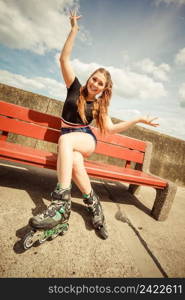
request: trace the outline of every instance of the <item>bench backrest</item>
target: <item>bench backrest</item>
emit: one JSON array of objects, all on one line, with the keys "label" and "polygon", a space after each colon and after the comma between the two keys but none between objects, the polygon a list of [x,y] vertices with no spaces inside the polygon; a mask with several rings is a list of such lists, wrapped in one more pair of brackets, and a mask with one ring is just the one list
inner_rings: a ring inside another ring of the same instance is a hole
[{"label": "bench backrest", "polygon": [[[10,103],[0,101],[0,129],[2,132],[0,139],[5,139],[8,132],[50,142],[57,143],[60,135],[60,131],[61,121],[60,117],[54,116],[40,112],[24,107]],[[126,167],[129,167],[131,162],[143,164],[147,143],[142,141],[119,134],[110,134],[102,137],[96,127],[92,127],[93,132],[97,135],[98,142],[95,153],[113,157],[121,159],[127,161]]]}]

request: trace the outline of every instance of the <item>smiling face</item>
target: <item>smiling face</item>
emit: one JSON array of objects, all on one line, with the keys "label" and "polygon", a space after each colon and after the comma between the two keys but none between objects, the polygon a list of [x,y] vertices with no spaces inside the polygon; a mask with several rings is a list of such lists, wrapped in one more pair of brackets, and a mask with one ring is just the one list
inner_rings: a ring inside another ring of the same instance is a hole
[{"label": "smiling face", "polygon": [[100,94],[104,89],[106,84],[106,79],[103,73],[102,73],[98,71],[92,75],[89,79],[87,84],[88,98],[90,99],[94,99],[96,95]]}]

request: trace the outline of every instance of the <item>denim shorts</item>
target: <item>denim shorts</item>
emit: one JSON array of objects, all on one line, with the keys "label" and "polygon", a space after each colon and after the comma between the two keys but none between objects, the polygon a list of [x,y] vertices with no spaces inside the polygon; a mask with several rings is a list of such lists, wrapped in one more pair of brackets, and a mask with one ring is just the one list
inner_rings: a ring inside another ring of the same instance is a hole
[{"label": "denim shorts", "polygon": [[94,139],[96,144],[97,144],[97,139],[96,137],[90,128],[91,127],[86,126],[88,127],[71,128],[73,127],[65,128],[66,127],[62,128],[61,129],[61,135],[73,132],[82,132],[90,134]]}]

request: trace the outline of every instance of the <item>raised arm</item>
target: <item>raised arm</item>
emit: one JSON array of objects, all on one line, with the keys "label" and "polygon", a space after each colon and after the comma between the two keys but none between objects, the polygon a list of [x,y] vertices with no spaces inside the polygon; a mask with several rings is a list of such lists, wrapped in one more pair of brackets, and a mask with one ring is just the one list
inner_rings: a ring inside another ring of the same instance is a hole
[{"label": "raised arm", "polygon": [[70,15],[71,30],[68,36],[61,52],[60,59],[60,64],[63,77],[67,88],[69,88],[73,81],[74,81],[75,75],[73,69],[71,65],[70,58],[74,42],[74,41],[79,30],[77,20],[81,18],[81,16],[77,16],[76,13],[76,11],[72,12],[71,10]]},{"label": "raised arm", "polygon": [[139,117],[129,121],[122,121],[118,123],[114,124],[113,123],[110,117],[107,115],[105,118],[105,125],[107,132],[112,134],[117,133],[124,131],[125,131],[131,127],[132,127],[138,123],[141,123],[146,124],[150,126],[156,127],[160,125],[154,121],[159,118],[155,117],[155,118],[148,116]]}]

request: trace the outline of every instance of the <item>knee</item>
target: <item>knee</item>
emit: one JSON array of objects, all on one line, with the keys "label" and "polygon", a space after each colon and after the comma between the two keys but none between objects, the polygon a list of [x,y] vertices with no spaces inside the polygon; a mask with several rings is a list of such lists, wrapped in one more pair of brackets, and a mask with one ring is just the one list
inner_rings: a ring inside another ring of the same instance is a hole
[{"label": "knee", "polygon": [[76,152],[74,152],[73,159],[73,172],[77,173],[78,172],[80,171],[81,167],[83,164],[83,158],[81,154]]}]

